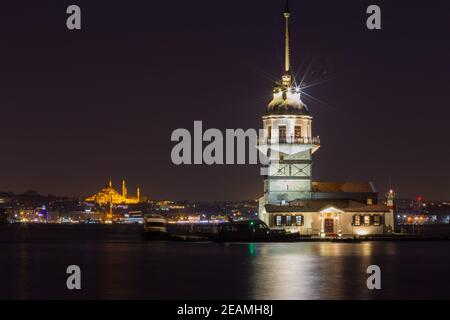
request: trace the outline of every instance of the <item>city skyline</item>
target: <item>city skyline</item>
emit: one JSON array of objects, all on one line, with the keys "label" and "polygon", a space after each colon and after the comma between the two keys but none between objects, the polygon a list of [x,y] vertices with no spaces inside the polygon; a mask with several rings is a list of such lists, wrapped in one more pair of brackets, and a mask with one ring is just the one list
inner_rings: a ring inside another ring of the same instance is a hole
[{"label": "city skyline", "polygon": [[[8,62],[0,79],[4,91],[0,98],[5,120],[1,128],[2,168],[0,190],[20,193],[32,188],[40,193],[83,197],[92,194],[112,176],[138,182],[150,199],[203,200],[233,200],[256,199],[263,193],[260,166],[174,166],[170,160],[170,133],[177,128],[191,129],[195,120],[202,120],[208,128],[261,128],[260,117],[270,99],[272,80],[277,78],[283,68],[280,14],[281,1],[245,2],[232,1],[213,5],[205,1],[194,6],[178,1],[169,3],[139,3],[126,9],[111,3],[106,14],[100,3],[79,2],[84,17],[82,30],[78,33],[65,30],[65,4],[51,6],[45,1],[39,4],[29,3],[27,12],[21,12],[19,4],[7,4],[0,23],[0,33],[6,44],[1,59]],[[445,131],[449,110],[444,108],[446,88],[450,79],[447,65],[450,46],[446,40],[444,13],[448,11],[442,2],[427,8],[433,14],[425,14],[420,5],[396,6],[383,2],[383,30],[377,33],[365,29],[365,5],[361,3],[343,8],[338,4],[325,4],[293,1],[292,9],[297,17],[290,28],[295,39],[292,59],[300,77],[306,76],[306,82],[319,83],[305,90],[318,100],[304,98],[315,120],[314,131],[319,133],[323,145],[314,164],[316,180],[351,181],[373,181],[381,195],[392,186],[401,198],[414,198],[419,195],[431,200],[448,200],[450,175],[444,166],[450,160]]]}]

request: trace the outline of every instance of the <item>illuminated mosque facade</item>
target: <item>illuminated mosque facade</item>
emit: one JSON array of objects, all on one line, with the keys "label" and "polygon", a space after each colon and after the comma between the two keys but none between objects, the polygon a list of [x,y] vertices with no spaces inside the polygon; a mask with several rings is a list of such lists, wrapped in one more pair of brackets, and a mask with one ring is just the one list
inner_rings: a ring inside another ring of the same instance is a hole
[{"label": "illuminated mosque facade", "polygon": [[296,83],[291,74],[289,20],[291,16],[287,2],[283,15],[285,24],[285,59],[284,72],[280,82],[276,83],[273,92],[273,99],[269,104],[263,117],[264,135],[258,143],[258,149],[269,159],[264,180],[264,195],[259,200],[259,218],[272,228],[281,228],[307,235],[327,237],[333,236],[386,234],[393,232],[394,225],[393,202],[394,194],[392,190],[387,194],[387,204],[378,204],[378,194],[371,182],[314,182],[312,173],[313,155],[320,149],[320,139],[312,134],[313,118],[301,98],[301,87]]},{"label": "illuminated mosque facade", "polygon": [[129,196],[125,180],[122,181],[122,193],[120,194],[112,185],[112,181],[110,180],[108,185],[103,188],[97,193],[92,196],[85,199],[86,202],[91,202],[96,203],[100,205],[106,205],[110,204],[114,205],[129,204],[137,204],[143,201],[141,197],[140,190],[139,186],[136,190],[136,196]]}]

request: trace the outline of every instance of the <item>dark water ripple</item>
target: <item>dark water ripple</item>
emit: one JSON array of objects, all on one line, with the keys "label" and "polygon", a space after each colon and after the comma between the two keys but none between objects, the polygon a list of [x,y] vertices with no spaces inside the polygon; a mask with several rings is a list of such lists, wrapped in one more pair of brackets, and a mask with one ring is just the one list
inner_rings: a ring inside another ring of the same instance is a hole
[{"label": "dark water ripple", "polygon": [[[141,226],[64,226],[60,225],[20,226],[0,227],[0,299],[236,299],[446,299],[450,299],[450,276],[450,242],[366,242],[358,244],[332,243],[265,243],[243,244],[157,242],[142,241],[140,234]],[[69,291],[66,287],[66,267],[73,264],[80,265],[82,272],[82,291]],[[382,291],[369,291],[366,286],[366,267],[373,264],[380,265],[382,272]]]}]

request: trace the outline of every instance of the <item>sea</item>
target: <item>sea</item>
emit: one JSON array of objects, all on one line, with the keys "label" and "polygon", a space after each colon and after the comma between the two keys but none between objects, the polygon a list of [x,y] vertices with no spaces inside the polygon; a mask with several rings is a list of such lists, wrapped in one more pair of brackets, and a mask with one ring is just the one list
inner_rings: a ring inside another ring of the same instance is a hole
[{"label": "sea", "polygon": [[[19,224],[0,226],[0,299],[174,299],[253,299],[298,300],[321,299],[450,299],[450,241],[368,242],[352,243],[311,242],[287,243],[230,243],[151,241],[142,238],[142,225],[82,225]],[[68,290],[67,283],[69,266],[78,266],[80,271],[80,289]],[[380,271],[380,289],[368,289],[369,266],[378,266]]]}]

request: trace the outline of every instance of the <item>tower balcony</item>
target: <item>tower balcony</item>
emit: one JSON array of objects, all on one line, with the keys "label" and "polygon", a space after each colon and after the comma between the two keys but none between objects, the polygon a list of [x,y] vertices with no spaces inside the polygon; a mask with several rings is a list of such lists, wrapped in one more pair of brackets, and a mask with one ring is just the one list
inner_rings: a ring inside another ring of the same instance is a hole
[{"label": "tower balcony", "polygon": [[320,146],[320,140],[319,136],[315,137],[287,137],[265,138],[260,138],[259,141],[259,145],[263,145],[265,144],[269,145],[284,144],[289,144],[310,145],[316,145]]},{"label": "tower balcony", "polygon": [[264,137],[259,139],[258,144],[258,148],[262,153],[266,154],[268,149],[272,149],[290,155],[310,150],[314,153],[320,146],[320,140],[319,136],[315,137],[299,137],[289,136],[287,137],[274,137],[270,138]]}]

